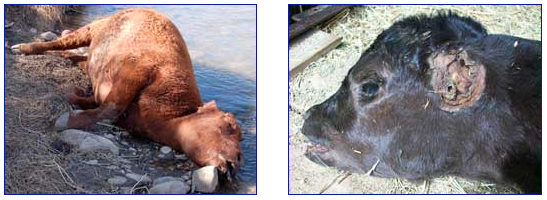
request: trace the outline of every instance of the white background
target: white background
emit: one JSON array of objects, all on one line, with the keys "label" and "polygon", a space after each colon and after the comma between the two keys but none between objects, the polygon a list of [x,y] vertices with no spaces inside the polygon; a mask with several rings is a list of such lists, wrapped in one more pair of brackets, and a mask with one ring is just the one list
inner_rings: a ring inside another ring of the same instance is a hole
[{"label": "white background", "polygon": [[[223,1],[219,0],[151,1],[138,0],[126,1],[101,0],[87,1],[81,1],[77,0],[69,1],[50,0],[46,1],[13,1],[2,1],[4,3],[47,4],[83,4],[87,3],[98,4],[112,4],[116,3],[133,4],[143,4],[158,3],[170,4],[177,3],[189,4],[193,3],[204,4],[208,3],[217,4],[233,3],[244,4],[257,4],[257,80],[257,139],[258,151],[257,160],[258,166],[257,195],[205,195],[180,196],[166,195],[160,196],[112,195],[104,196],[90,195],[67,195],[29,196],[13,195],[4,197],[15,199],[60,199],[101,199],[105,198],[114,199],[126,198],[137,199],[222,199],[327,199],[383,199],[387,198],[436,199],[457,199],[480,198],[514,199],[529,198],[538,199],[542,196],[488,195],[449,195],[445,196],[433,195],[412,195],[408,196],[396,195],[346,195],[342,196],[322,195],[288,195],[288,86],[288,45],[287,41],[288,35],[287,28],[288,4],[330,4],[334,3],[345,4],[411,4],[446,4],[450,3],[457,4],[506,3],[533,3],[538,4],[542,1],[488,1],[422,1],[411,0],[403,1],[374,0],[346,1],[333,0],[327,1],[323,0],[307,1],[269,0],[257,0],[251,1],[233,0]],[[3,96],[3,81],[0,95]],[[3,113],[3,100],[1,108]],[[2,163],[4,153],[2,151]],[[547,73],[544,69],[543,74]],[[2,19],[4,14],[2,10]]]}]

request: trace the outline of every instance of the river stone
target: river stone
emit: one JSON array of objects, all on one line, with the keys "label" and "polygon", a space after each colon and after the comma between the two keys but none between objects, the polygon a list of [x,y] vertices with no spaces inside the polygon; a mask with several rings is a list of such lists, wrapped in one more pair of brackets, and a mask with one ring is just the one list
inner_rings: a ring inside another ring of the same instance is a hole
[{"label": "river stone", "polygon": [[187,158],[185,154],[178,154],[174,156],[176,157],[175,158],[182,160],[187,160]]},{"label": "river stone", "polygon": [[132,187],[120,187],[120,194],[132,194]]},{"label": "river stone", "polygon": [[105,137],[109,139],[115,139],[115,136],[112,134],[105,134]]},{"label": "river stone", "polygon": [[98,160],[90,160],[88,161],[84,161],[84,163],[91,165],[97,165],[98,164]]},{"label": "river stone", "polygon": [[118,168],[120,167],[113,165],[109,165],[111,166],[107,166],[106,168],[112,170],[120,169]]},{"label": "river stone", "polygon": [[190,187],[185,183],[179,180],[172,180],[164,182],[158,184],[154,184],[154,186],[149,190],[150,194],[187,194],[190,189]]},{"label": "river stone", "polygon": [[167,154],[171,152],[173,150],[168,146],[165,146],[161,147],[160,151],[164,154]]},{"label": "river stone", "polygon": [[69,129],[61,132],[60,139],[62,141],[73,146],[75,146],[79,149],[85,152],[104,151],[110,152],[114,154],[119,154],[119,150],[117,146],[111,141],[109,139],[83,131],[74,129]]},{"label": "river stone", "polygon": [[215,190],[218,184],[218,175],[216,166],[206,166],[194,171],[192,174],[192,186],[194,191],[197,191],[205,193],[213,193]]},{"label": "river stone", "polygon": [[56,34],[50,31],[46,32],[45,32],[40,35],[40,37],[46,41],[52,41],[57,39],[59,37]]},{"label": "river stone", "polygon": [[122,185],[128,180],[124,177],[120,176],[115,176],[113,177],[108,179],[108,183],[110,183],[112,185]]},{"label": "river stone", "polygon": [[129,178],[135,181],[140,181],[142,183],[148,183],[152,182],[151,178],[149,176],[145,175],[141,175],[133,173],[128,173],[125,175],[128,179]]},{"label": "river stone", "polygon": [[130,135],[129,132],[125,131],[122,131],[121,134],[122,137],[128,137]]},{"label": "river stone", "polygon": [[162,177],[154,179],[153,184],[154,186],[160,184],[171,181],[179,181],[183,180],[180,178],[169,176],[164,176],[166,177]]},{"label": "river stone", "polygon": [[190,180],[191,176],[191,172],[186,172],[188,173],[185,173],[180,177],[184,180]]},{"label": "river stone", "polygon": [[129,164],[133,163],[132,162],[124,158],[120,157],[118,157],[118,160],[122,163]]}]

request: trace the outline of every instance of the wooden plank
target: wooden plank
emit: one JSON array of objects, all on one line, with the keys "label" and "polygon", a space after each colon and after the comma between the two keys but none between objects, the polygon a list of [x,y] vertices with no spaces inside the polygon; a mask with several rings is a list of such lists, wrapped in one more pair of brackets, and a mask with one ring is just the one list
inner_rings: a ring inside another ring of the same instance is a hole
[{"label": "wooden plank", "polygon": [[302,21],[325,9],[326,8],[327,8],[331,5],[318,5],[318,6],[311,8],[300,13],[296,14],[291,17],[293,21],[298,22],[298,21]]},{"label": "wooden plank", "polygon": [[289,40],[290,40],[299,35],[303,33],[312,27],[313,27],[331,18],[336,15],[343,10],[349,7],[351,5],[331,5],[314,14],[310,16],[309,16],[304,20],[297,22],[294,23],[289,26]]},{"label": "wooden plank", "polygon": [[341,37],[336,37],[334,36],[319,30],[313,30],[308,32],[294,40],[289,44],[289,80],[291,80],[307,66],[312,62],[333,49],[341,43]]}]

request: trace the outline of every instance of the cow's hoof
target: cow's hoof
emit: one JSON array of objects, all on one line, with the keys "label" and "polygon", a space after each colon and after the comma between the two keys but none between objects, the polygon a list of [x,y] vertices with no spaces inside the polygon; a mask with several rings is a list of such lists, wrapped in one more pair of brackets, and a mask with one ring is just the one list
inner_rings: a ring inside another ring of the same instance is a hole
[{"label": "cow's hoof", "polygon": [[11,47],[11,51],[15,54],[22,54],[23,52],[21,50],[21,44],[16,44],[18,45],[15,45]]},{"label": "cow's hoof", "polygon": [[84,111],[81,110],[76,110],[72,112],[67,112],[61,115],[56,121],[54,125],[55,130],[57,131],[61,131],[69,128],[68,125],[69,118],[71,113],[74,114],[76,114]]},{"label": "cow's hoof", "polygon": [[60,116],[56,121],[54,127],[56,131],[61,131],[67,129],[68,129],[68,119],[69,121],[70,112],[67,112]]}]

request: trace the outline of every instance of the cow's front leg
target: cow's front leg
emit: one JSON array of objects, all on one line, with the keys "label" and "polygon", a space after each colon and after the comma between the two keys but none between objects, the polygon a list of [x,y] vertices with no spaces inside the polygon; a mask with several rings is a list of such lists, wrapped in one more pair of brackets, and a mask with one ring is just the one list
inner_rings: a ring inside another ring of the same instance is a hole
[{"label": "cow's front leg", "polygon": [[85,128],[90,126],[94,124],[102,119],[112,119],[115,114],[115,111],[111,109],[102,109],[98,108],[96,109],[91,109],[83,111],[81,110],[77,110],[70,112],[65,113],[58,118],[54,125],[56,130],[63,130],[71,128]]},{"label": "cow's front leg", "polygon": [[119,116],[125,111],[128,106],[141,90],[145,86],[148,84],[150,74],[146,67],[141,67],[125,66],[120,68],[117,74],[113,79],[114,80],[110,91],[105,100],[101,102],[99,107],[82,111],[74,111],[63,114],[57,120],[54,125],[56,130],[62,130],[72,128],[86,128],[102,120],[107,120],[116,121]]},{"label": "cow's front leg", "polygon": [[64,95],[63,95],[66,101],[75,106],[76,106],[81,109],[93,109],[99,107],[99,104],[96,102],[94,97],[90,95],[88,95],[84,88],[83,88],[76,86],[71,86],[65,89],[64,90]]}]

